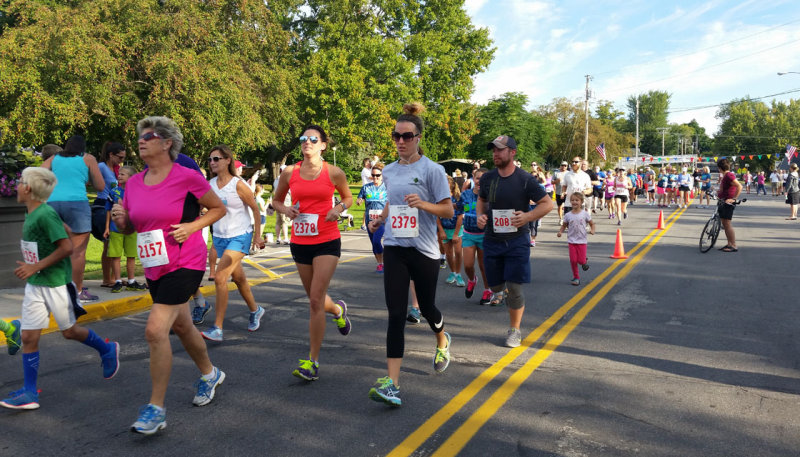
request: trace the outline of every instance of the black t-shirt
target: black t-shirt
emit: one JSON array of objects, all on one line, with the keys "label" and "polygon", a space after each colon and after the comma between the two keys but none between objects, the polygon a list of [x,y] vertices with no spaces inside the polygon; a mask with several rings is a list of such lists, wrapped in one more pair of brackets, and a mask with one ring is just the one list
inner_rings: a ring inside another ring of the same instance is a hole
[{"label": "black t-shirt", "polygon": [[492,209],[511,209],[526,212],[530,210],[530,201],[536,202],[547,196],[543,186],[529,173],[517,167],[514,172],[507,177],[501,177],[496,169],[490,170],[481,177],[479,197],[486,201],[488,219],[485,231],[485,236],[497,240],[506,240],[529,234],[528,224],[511,233],[494,233],[492,221]]}]

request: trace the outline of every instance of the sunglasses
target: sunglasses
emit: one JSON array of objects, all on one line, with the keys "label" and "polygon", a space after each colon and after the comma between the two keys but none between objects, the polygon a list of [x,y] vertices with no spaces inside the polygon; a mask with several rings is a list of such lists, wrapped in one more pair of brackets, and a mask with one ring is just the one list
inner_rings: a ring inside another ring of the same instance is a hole
[{"label": "sunglasses", "polygon": [[574,161],[571,163],[575,164],[579,164],[582,162],[580,161]]},{"label": "sunglasses", "polygon": [[209,162],[218,162],[223,159],[223,157],[217,156],[211,156],[213,157],[209,157]]},{"label": "sunglasses", "polygon": [[370,175],[374,178],[376,177],[380,177],[383,175],[381,174],[374,174]]},{"label": "sunglasses", "polygon": [[394,141],[398,141],[402,138],[403,140],[407,142],[420,135],[419,133],[415,134],[411,132],[406,132],[401,134],[398,132],[394,131],[391,135]]},{"label": "sunglasses", "polygon": [[299,137],[299,141],[304,144],[307,140],[311,141],[312,144],[316,144],[319,140],[320,139],[316,136],[308,136],[304,135]]},{"label": "sunglasses", "polygon": [[163,139],[163,137],[153,131],[142,134],[142,135],[139,136],[139,140],[149,141],[155,138],[162,139]]}]

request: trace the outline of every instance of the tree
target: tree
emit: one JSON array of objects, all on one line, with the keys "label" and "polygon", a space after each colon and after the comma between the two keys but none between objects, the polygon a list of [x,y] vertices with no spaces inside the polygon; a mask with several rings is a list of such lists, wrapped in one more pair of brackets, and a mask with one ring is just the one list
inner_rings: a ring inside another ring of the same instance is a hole
[{"label": "tree", "polygon": [[667,122],[669,103],[671,95],[666,92],[660,91],[649,91],[648,93],[628,97],[628,108],[629,110],[627,127],[626,131],[635,134],[636,116],[636,103],[638,97],[639,103],[639,138],[640,136],[639,148],[640,152],[653,155],[660,155],[661,151],[661,137],[656,128],[667,128]]}]

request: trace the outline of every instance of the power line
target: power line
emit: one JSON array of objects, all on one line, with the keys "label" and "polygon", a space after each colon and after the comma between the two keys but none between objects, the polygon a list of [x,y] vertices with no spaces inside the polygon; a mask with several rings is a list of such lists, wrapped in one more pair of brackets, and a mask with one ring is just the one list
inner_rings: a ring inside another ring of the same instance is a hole
[{"label": "power line", "polygon": [[760,100],[765,98],[788,94],[793,93],[800,92],[800,88],[774,94],[767,95],[759,97],[748,97],[740,100],[717,104],[709,105],[687,108],[678,108],[672,109],[667,111],[667,113],[672,113],[685,112],[703,109],[713,108],[738,103],[743,101]]}]

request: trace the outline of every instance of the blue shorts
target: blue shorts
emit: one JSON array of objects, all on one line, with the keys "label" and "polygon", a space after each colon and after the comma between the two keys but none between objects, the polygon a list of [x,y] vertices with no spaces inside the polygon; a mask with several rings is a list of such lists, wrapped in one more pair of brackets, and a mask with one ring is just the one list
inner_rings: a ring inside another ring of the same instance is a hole
[{"label": "blue shorts", "polygon": [[67,225],[73,233],[78,234],[91,232],[91,209],[88,200],[86,201],[54,201],[48,203],[57,213],[60,217]]},{"label": "blue shorts", "polygon": [[489,287],[501,285],[507,281],[518,283],[529,283],[531,279],[530,256],[530,242],[528,236],[519,236],[505,241],[499,240],[488,237],[484,237],[484,265]]},{"label": "blue shorts", "polygon": [[474,234],[469,232],[464,232],[462,236],[462,247],[465,248],[474,246],[483,251],[484,235],[483,233],[478,234]]},{"label": "blue shorts", "polygon": [[221,238],[216,236],[212,236],[212,243],[217,252],[217,257],[221,258],[225,250],[230,250],[245,253],[243,254],[248,255],[251,247],[253,232],[248,232],[246,233],[235,237],[227,238]]},{"label": "blue shorts", "polygon": [[[448,229],[444,228],[445,234],[445,238],[442,243],[446,243],[452,240],[454,233],[455,229]],[[459,233],[458,235],[459,237],[463,237],[463,226],[459,229]]]}]

